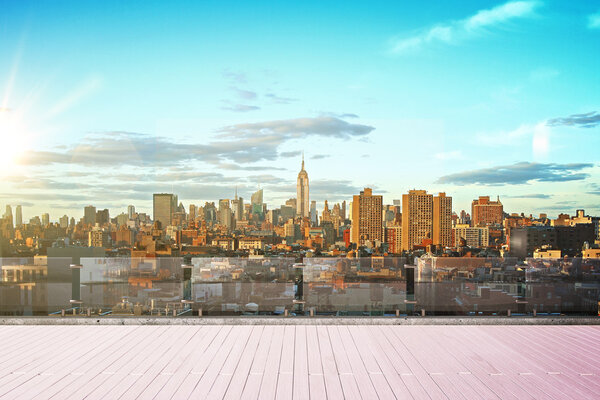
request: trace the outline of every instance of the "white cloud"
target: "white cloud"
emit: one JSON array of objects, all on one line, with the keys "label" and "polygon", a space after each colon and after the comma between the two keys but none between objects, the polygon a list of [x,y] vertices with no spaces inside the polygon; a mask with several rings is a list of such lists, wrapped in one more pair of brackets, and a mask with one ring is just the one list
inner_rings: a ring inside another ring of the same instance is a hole
[{"label": "white cloud", "polygon": [[537,1],[511,1],[487,10],[480,10],[475,14],[465,19],[456,21],[452,21],[446,24],[439,24],[425,30],[415,35],[394,40],[391,47],[391,53],[400,54],[417,49],[425,45],[438,42],[445,43],[456,43],[466,39],[473,35],[478,34],[486,29],[506,23],[517,18],[531,17],[540,3]]},{"label": "white cloud", "polygon": [[588,28],[591,29],[600,29],[600,11],[599,11],[596,13],[588,16]]}]

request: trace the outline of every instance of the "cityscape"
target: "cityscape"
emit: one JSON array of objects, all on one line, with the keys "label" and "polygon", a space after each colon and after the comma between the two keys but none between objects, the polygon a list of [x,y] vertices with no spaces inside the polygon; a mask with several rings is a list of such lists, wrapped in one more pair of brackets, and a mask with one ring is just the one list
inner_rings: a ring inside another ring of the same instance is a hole
[{"label": "cityscape", "polygon": [[0,399],[276,399],[291,400],[352,399],[552,400],[600,398],[600,1],[494,0],[429,2],[401,1],[333,1],[129,0],[29,2],[0,0]]},{"label": "cityscape", "polygon": [[5,257],[28,257],[76,252],[86,248],[94,249],[93,255],[142,257],[227,256],[269,255],[274,256],[327,256],[360,257],[374,255],[420,255],[426,253],[446,257],[481,257],[554,258],[571,257],[600,258],[600,217],[586,215],[585,210],[579,209],[571,214],[560,213],[557,218],[549,218],[547,213],[535,215],[505,211],[501,199],[483,195],[473,200],[470,209],[455,211],[450,193],[431,194],[424,190],[410,190],[389,204],[384,204],[383,197],[367,187],[341,203],[330,204],[325,199],[322,209],[317,209],[316,201],[311,200],[309,176],[303,156],[297,178],[295,196],[288,199],[280,207],[269,209],[264,201],[264,189],[258,189],[246,200],[234,193],[233,198],[198,204],[183,204],[175,193],[154,193],[153,198],[153,214],[137,212],[135,205],[130,205],[118,215],[111,216],[109,210],[90,205],[83,208],[83,215],[78,217],[65,215],[53,221],[48,212],[23,221],[23,207],[7,205],[0,223],[2,238],[1,255]]}]

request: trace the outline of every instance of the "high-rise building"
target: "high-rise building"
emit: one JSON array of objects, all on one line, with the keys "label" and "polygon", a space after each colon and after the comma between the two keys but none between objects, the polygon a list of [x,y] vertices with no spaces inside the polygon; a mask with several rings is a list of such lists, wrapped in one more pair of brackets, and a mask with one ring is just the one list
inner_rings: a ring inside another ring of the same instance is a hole
[{"label": "high-rise building", "polygon": [[263,210],[263,189],[260,189],[251,195],[251,212],[254,214],[261,214],[262,216]]},{"label": "high-rise building", "polygon": [[366,188],[358,195],[354,195],[352,205],[352,225],[351,240],[358,245],[363,245],[368,241],[374,243],[377,241],[383,242],[382,216],[383,198],[381,195],[372,195],[372,188]]},{"label": "high-rise building", "polygon": [[170,225],[177,207],[178,202],[177,195],[165,193],[161,193],[157,194],[153,194],[153,220],[160,222],[163,230]]},{"label": "high-rise building", "polygon": [[310,220],[313,225],[316,226],[318,225],[318,212],[316,206],[316,201],[311,201],[310,212]]},{"label": "high-rise building", "polygon": [[21,205],[17,205],[16,207],[15,214],[15,225],[17,226],[21,226],[23,223],[22,213],[22,209]]},{"label": "high-rise building", "polygon": [[133,217],[135,213],[135,206],[133,205],[129,205],[128,207],[128,211],[127,216],[128,214],[128,219],[133,219]]},{"label": "high-rise building", "polygon": [[497,201],[490,201],[490,196],[480,196],[478,200],[473,200],[471,217],[472,221],[472,226],[484,226],[496,224],[502,224],[503,218],[503,206],[498,197]]},{"label": "high-rise building", "polygon": [[96,207],[89,205],[84,208],[84,224],[89,225],[94,225],[96,222]]},{"label": "high-rise building", "polygon": [[104,209],[102,210],[98,210],[96,213],[96,220],[95,222],[99,224],[101,226],[110,222],[110,216],[109,211],[108,209]]},{"label": "high-rise building", "polygon": [[310,217],[309,200],[309,181],[307,173],[304,167],[304,155],[302,155],[302,165],[301,170],[298,174],[297,181],[297,215],[300,217]]},{"label": "high-rise building", "polygon": [[450,247],[453,245],[452,240],[452,197],[446,196],[445,192],[433,197],[433,244],[439,246],[446,247]]},{"label": "high-rise building", "polygon": [[242,197],[238,197],[237,188],[236,186],[235,196],[231,203],[232,207],[233,215],[234,216],[236,220],[242,220],[244,216],[244,202]]},{"label": "high-rise building", "polygon": [[67,228],[69,224],[69,218],[67,215],[63,215],[59,220],[59,224],[60,228]]},{"label": "high-rise building", "polygon": [[43,213],[41,216],[42,222],[42,226],[46,226],[49,225],[50,221],[49,218],[49,214],[47,213]]},{"label": "high-rise building", "polygon": [[412,250],[414,246],[422,244],[425,239],[432,239],[433,221],[433,195],[429,194],[424,190],[410,190],[408,194],[404,194],[402,197],[403,210],[402,211],[402,250]]}]

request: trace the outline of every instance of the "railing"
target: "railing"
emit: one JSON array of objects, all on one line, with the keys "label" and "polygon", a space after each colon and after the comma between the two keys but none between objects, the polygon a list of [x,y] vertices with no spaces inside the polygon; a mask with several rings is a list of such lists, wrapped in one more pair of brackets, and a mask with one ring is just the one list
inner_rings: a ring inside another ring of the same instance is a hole
[{"label": "railing", "polygon": [[600,259],[583,259],[527,260],[523,263],[515,259],[423,257],[416,260],[416,265],[408,265],[404,257],[335,258],[304,258],[301,263],[291,258],[83,258],[75,262],[70,258],[0,258],[0,316],[43,316],[56,317],[85,316],[104,317],[127,316],[176,317],[265,315],[278,316],[417,316],[440,315],[487,316],[597,315],[600,296]]}]

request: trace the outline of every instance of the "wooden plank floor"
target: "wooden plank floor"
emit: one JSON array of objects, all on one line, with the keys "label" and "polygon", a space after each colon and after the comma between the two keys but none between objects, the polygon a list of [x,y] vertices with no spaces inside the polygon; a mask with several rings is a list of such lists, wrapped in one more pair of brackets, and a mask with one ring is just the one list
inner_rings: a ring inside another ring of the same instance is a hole
[{"label": "wooden plank floor", "polygon": [[236,326],[0,326],[0,399],[222,399],[341,399],[576,399],[600,398],[600,326],[355,326],[313,325],[285,326],[240,325]]}]

